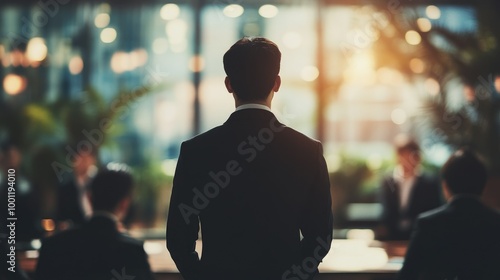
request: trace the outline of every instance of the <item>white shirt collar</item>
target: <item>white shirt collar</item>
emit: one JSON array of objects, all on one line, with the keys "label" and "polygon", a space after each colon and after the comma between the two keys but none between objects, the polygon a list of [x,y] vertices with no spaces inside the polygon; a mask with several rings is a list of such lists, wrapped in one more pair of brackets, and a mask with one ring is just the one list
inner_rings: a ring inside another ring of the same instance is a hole
[{"label": "white shirt collar", "polygon": [[261,104],[249,103],[250,104],[246,104],[238,106],[235,110],[236,111],[238,111],[246,109],[258,109],[265,110],[271,112],[272,112],[270,108],[266,106]]}]

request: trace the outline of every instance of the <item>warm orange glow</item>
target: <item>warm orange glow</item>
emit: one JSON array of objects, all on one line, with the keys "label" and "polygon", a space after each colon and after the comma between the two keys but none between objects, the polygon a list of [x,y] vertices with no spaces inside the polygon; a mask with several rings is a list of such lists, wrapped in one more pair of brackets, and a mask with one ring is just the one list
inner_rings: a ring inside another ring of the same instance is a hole
[{"label": "warm orange glow", "polygon": [[500,75],[497,75],[495,78],[494,84],[495,90],[498,92],[496,93],[500,93]]},{"label": "warm orange glow", "polygon": [[10,95],[16,95],[23,91],[26,88],[27,82],[25,78],[19,75],[15,74],[9,74],[7,75],[6,75],[3,82],[3,86],[6,93]]},{"label": "warm orange glow", "polygon": [[466,85],[464,88],[464,95],[466,99],[468,102],[472,102],[475,98],[475,92],[472,86]]},{"label": "warm orange glow", "polygon": [[128,54],[124,52],[117,52],[112,56],[110,64],[111,68],[114,72],[118,74],[129,70],[129,65]]},{"label": "warm orange glow", "polygon": [[417,24],[421,32],[427,32],[431,30],[432,26],[431,21],[429,19],[425,18],[421,18],[417,19]]},{"label": "warm orange glow", "polygon": [[189,69],[193,72],[200,72],[204,69],[205,65],[205,61],[203,57],[198,55],[196,55],[191,58],[189,62]]},{"label": "warm orange glow", "polygon": [[39,62],[44,60],[46,58],[48,51],[47,47],[43,38],[36,37],[29,40],[26,50],[26,57],[31,61]]},{"label": "warm orange glow", "polygon": [[42,219],[41,223],[42,225],[42,227],[45,231],[50,232],[55,230],[55,225],[54,220],[50,219]]},{"label": "warm orange glow", "polygon": [[348,61],[348,65],[346,70],[344,72],[344,78],[347,83],[351,83],[368,85],[375,83],[376,79],[375,64],[375,60],[372,52],[367,50],[359,53],[354,54]]},{"label": "warm orange glow", "polygon": [[79,56],[75,56],[71,58],[68,65],[69,70],[71,74],[75,75],[79,74],[83,70],[84,64],[82,58]]},{"label": "warm orange glow", "polygon": [[421,59],[417,58],[414,58],[410,60],[409,66],[412,72],[416,73],[417,74],[423,73],[425,69],[425,65],[423,61]]},{"label": "warm orange glow", "polygon": [[419,33],[413,30],[409,30],[411,31],[407,31],[405,35],[405,40],[406,40],[408,44],[412,45],[416,45],[420,44],[422,38],[421,37]]}]

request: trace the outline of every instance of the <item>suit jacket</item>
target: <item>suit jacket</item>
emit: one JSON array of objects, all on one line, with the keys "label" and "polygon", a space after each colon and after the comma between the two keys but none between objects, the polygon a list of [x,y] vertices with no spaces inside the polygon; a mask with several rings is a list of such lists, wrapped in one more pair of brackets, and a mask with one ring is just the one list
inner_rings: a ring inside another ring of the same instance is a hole
[{"label": "suit jacket", "polygon": [[[398,182],[391,176],[385,178],[382,185],[382,198],[383,210],[382,221],[388,232],[386,239],[393,240],[409,240],[414,222],[421,213],[434,209],[442,205],[441,193],[438,181],[433,178],[424,175],[420,175],[415,178],[406,209],[401,209],[400,204],[400,192]],[[403,228],[399,225],[403,219],[407,221],[408,226]]]},{"label": "suit jacket", "polygon": [[486,280],[500,279],[500,214],[484,206],[478,198],[463,196],[454,198],[449,204],[424,214],[418,219],[412,237],[400,275],[400,279],[408,280],[413,279],[442,279],[463,279]]},{"label": "suit jacket", "polygon": [[57,220],[61,221],[70,220],[75,226],[81,225],[86,221],[85,214],[81,206],[79,188],[77,185],[75,178],[67,178],[65,182],[59,187],[58,191]]},{"label": "suit jacket", "polygon": [[89,280],[131,279],[134,275],[136,280],[153,279],[147,257],[142,242],[121,234],[117,229],[117,225],[111,218],[103,216],[94,216],[80,228],[72,229],[55,235],[43,241],[38,260],[36,275],[36,280],[65,280],[70,279]]},{"label": "suit jacket", "polygon": [[[312,277],[317,271],[317,265],[329,250],[332,237],[332,221],[330,187],[328,175],[321,144],[278,122],[271,112],[258,109],[244,109],[233,113],[224,124],[183,143],[174,180],[167,226],[167,246],[178,268],[186,280],[217,279],[290,279]],[[201,260],[193,248],[198,237],[199,221],[201,225],[203,248]],[[301,241],[300,231],[304,237]]]}]

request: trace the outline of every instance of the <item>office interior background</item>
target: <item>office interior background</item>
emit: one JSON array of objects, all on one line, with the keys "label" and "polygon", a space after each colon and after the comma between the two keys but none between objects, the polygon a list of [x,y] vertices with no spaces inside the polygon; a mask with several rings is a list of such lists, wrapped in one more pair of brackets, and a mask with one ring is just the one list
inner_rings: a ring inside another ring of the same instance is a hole
[{"label": "office interior background", "polygon": [[[53,233],[58,187],[62,177],[71,173],[71,159],[78,149],[97,152],[97,168],[120,161],[132,167],[137,183],[129,227],[136,236],[163,238],[173,176],[181,142],[224,122],[234,109],[234,101],[224,86],[223,53],[242,36],[264,36],[276,42],[282,51],[282,88],[276,95],[272,109],[280,121],[322,142],[331,178],[335,226],[338,235],[351,228],[375,229],[382,210],[377,195],[382,177],[391,173],[395,165],[393,139],[402,133],[414,138],[421,144],[423,159],[422,169],[437,176],[440,166],[457,146],[470,145],[479,151],[489,168],[492,186],[498,184],[500,169],[500,7],[495,1],[421,1],[399,0],[381,1],[335,0],[239,0],[143,1],[24,0],[0,2],[0,139],[16,144],[21,158],[18,175],[31,185],[26,191],[35,193],[36,200],[29,206],[36,210],[39,220],[37,226],[45,234]],[[488,188],[485,200],[490,206],[500,207],[498,186]]]}]

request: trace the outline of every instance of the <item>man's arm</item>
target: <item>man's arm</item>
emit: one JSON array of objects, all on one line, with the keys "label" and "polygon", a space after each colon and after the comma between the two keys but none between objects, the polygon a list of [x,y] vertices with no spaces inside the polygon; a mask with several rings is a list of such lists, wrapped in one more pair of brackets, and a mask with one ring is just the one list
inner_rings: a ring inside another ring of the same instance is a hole
[{"label": "man's arm", "polygon": [[189,155],[186,151],[186,143],[182,143],[181,150],[175,173],[167,223],[167,229],[166,233],[167,243],[167,247],[180,272],[185,280],[193,280],[200,279],[200,260],[198,254],[195,250],[196,240],[198,239],[199,221],[199,210],[194,207],[193,202],[193,193],[192,189],[195,187],[192,182],[193,176],[188,173],[194,162],[189,160]]},{"label": "man's arm", "polygon": [[303,237],[301,241],[302,262],[308,259],[312,258],[315,263],[319,264],[330,249],[332,239],[333,227],[333,217],[331,207],[331,197],[329,176],[321,144],[317,144],[317,163],[316,170],[317,174],[314,183],[310,188],[310,192],[305,207],[301,222],[301,230]]}]

